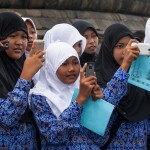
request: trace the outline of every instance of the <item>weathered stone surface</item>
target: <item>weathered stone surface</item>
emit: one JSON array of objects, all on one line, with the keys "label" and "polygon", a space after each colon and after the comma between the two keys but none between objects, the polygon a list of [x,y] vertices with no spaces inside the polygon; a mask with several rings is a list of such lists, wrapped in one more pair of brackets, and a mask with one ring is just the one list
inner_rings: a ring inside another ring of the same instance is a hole
[{"label": "weathered stone surface", "polygon": [[22,9],[20,8],[29,9],[49,9],[68,10],[84,10],[88,11],[107,12],[120,13],[129,14],[149,16],[150,14],[150,1],[148,0],[0,0],[0,8],[15,8]]},{"label": "weathered stone surface", "polygon": [[0,12],[9,11],[17,13],[21,16],[26,17],[30,17],[34,21],[38,31],[38,34],[39,38],[42,38],[46,31],[56,24],[61,23],[67,23],[71,24],[75,21],[82,19],[90,22],[95,26],[98,32],[100,40],[103,36],[103,34],[106,28],[110,25],[114,23],[121,23],[126,25],[127,26],[134,32],[138,30],[144,30],[146,21],[149,18],[147,17],[139,16],[123,14],[119,13],[96,12],[92,11],[78,11],[68,10],[40,9],[0,9]]}]

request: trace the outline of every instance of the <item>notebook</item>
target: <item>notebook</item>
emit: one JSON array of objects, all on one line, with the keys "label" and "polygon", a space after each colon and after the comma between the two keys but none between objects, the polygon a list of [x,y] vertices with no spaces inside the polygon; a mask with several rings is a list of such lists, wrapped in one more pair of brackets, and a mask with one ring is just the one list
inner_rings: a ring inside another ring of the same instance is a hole
[{"label": "notebook", "polygon": [[[112,113],[114,109],[114,105],[111,104],[102,99],[99,99],[95,101],[93,101],[91,96],[89,96],[89,97],[86,101],[83,106],[83,111],[81,117],[81,125],[90,130],[102,136],[104,135],[107,125],[110,119]],[[75,100],[78,95],[79,89],[75,89],[72,99],[72,101],[76,101]]]},{"label": "notebook", "polygon": [[130,68],[129,72],[130,76],[129,75],[128,83],[132,84],[136,86],[144,89],[148,91],[150,91],[150,57],[148,56],[142,56],[142,55],[138,57],[138,59],[133,62]]}]

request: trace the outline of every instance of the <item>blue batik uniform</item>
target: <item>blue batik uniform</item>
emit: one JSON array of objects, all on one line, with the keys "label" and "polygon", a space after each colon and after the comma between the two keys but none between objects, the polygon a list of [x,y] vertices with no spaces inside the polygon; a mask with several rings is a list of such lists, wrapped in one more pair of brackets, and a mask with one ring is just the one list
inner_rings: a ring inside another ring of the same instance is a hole
[{"label": "blue batik uniform", "polygon": [[19,79],[15,86],[13,91],[8,93],[8,95],[7,99],[0,98],[0,149],[3,150],[3,149],[10,150],[35,150],[37,149],[36,136],[36,131],[32,123],[22,123],[20,120],[21,116],[24,114],[28,104],[28,94],[31,87],[31,83],[23,79]]},{"label": "blue batik uniform", "polygon": [[[81,107],[77,102],[71,102],[68,108],[64,110],[61,114],[57,120],[56,116],[53,114],[52,110],[48,104],[45,97],[40,95],[35,95],[33,94],[31,98],[31,108],[34,114],[35,119],[41,134],[42,146],[42,150],[95,150],[99,150],[101,145],[103,145],[107,140],[108,139],[102,140],[101,141],[101,136],[81,126],[80,122],[81,114],[83,109],[82,105]],[[104,99],[109,102],[116,105],[126,92],[127,90],[127,81],[129,76],[126,72],[121,69],[118,69],[114,76],[108,84],[108,88],[104,89]]]}]

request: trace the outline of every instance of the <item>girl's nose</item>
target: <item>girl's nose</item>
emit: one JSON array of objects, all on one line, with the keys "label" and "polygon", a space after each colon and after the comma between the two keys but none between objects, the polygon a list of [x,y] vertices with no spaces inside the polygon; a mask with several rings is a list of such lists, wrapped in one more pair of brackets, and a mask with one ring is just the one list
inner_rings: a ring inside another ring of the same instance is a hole
[{"label": "girl's nose", "polygon": [[73,65],[70,65],[69,67],[69,71],[73,71],[74,69]]},{"label": "girl's nose", "polygon": [[16,40],[16,44],[17,44],[21,45],[23,42],[23,40],[19,38]]}]

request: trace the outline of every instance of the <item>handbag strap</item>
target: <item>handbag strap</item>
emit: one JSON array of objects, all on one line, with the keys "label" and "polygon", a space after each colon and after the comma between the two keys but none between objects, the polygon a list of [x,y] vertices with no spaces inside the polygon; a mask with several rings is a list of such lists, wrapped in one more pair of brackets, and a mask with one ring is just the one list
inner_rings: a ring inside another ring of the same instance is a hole
[{"label": "handbag strap", "polygon": [[113,139],[120,126],[124,119],[124,118],[118,111],[118,115],[112,126],[110,130],[110,135],[108,140],[105,144],[105,145],[101,147],[101,150],[107,150],[108,146],[109,146]]}]

